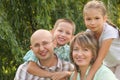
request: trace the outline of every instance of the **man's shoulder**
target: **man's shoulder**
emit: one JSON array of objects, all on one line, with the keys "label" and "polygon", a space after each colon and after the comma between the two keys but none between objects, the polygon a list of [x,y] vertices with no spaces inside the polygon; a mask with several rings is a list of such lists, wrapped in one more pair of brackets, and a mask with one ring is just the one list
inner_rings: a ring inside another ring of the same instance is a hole
[{"label": "man's shoulder", "polygon": [[25,62],[21,64],[20,64],[18,68],[16,73],[18,73],[22,71],[27,72],[27,64],[29,63]]},{"label": "man's shoulder", "polygon": [[20,64],[18,68],[28,67],[27,66],[28,62],[23,62],[25,63]]},{"label": "man's shoulder", "polygon": [[22,80],[22,78],[24,78],[26,74],[27,70],[27,62],[22,63],[24,64],[19,65],[19,66],[16,72],[15,79],[18,80]]}]

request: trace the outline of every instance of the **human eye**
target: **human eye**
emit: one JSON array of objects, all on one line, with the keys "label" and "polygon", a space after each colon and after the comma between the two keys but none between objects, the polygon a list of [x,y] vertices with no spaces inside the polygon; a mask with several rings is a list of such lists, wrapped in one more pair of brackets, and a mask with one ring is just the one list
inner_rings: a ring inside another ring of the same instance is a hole
[{"label": "human eye", "polygon": [[67,36],[68,35],[72,34],[70,32],[66,32]]},{"label": "human eye", "polygon": [[84,49],[82,50],[86,52],[90,50],[88,48],[84,48]]},{"label": "human eye", "polygon": [[60,28],[58,31],[59,32],[63,32]]},{"label": "human eye", "polygon": [[97,17],[95,19],[97,20],[101,18]]},{"label": "human eye", "polygon": [[44,46],[48,45],[50,43],[46,41],[45,41],[41,44]]},{"label": "human eye", "polygon": [[90,18],[86,18],[87,21],[88,19],[88,21],[92,19]]},{"label": "human eye", "polygon": [[39,47],[40,45],[39,44],[35,44],[34,47]]},{"label": "human eye", "polygon": [[78,51],[78,48],[73,48],[73,51]]}]

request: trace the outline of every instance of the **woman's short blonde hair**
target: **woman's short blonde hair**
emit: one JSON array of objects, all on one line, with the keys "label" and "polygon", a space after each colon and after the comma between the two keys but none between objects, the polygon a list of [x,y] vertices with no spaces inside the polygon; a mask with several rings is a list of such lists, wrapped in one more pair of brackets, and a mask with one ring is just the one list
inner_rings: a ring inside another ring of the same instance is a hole
[{"label": "woman's short blonde hair", "polygon": [[95,61],[97,57],[98,51],[98,44],[92,33],[88,32],[81,32],[77,34],[76,35],[71,41],[70,44],[70,58],[72,62],[75,66],[78,71],[78,67],[74,62],[72,54],[74,45],[76,43],[83,48],[85,48],[85,47],[90,49],[91,50],[93,55],[93,59],[92,59],[90,64],[93,64]]}]

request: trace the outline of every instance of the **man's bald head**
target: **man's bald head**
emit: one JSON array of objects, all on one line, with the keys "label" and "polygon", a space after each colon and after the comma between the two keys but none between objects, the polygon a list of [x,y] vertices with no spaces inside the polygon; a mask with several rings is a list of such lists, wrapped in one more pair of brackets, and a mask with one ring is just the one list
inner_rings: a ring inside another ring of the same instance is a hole
[{"label": "man's bald head", "polygon": [[38,39],[42,38],[43,36],[49,38],[47,39],[51,39],[52,41],[53,38],[51,33],[47,30],[43,29],[38,29],[40,30],[35,31],[32,35],[30,39],[31,44],[31,46],[33,42]]}]

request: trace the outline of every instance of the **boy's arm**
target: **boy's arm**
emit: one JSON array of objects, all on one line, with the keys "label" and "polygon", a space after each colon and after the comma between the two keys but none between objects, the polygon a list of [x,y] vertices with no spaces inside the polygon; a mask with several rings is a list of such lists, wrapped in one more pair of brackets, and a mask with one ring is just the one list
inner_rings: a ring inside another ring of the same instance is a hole
[{"label": "boy's arm", "polygon": [[65,78],[70,76],[72,72],[73,71],[67,71],[55,72],[51,73],[53,72],[50,72],[43,70],[34,62],[30,61],[28,64],[28,68],[27,71],[31,74],[41,77],[48,77],[53,79],[51,80],[58,80],[65,79]]},{"label": "boy's arm", "polygon": [[23,59],[25,59],[23,60],[28,62],[27,71],[32,74],[37,76],[44,77],[51,77],[52,73],[46,71],[41,69],[37,64],[36,61],[37,63],[38,59],[34,54],[32,50],[29,50],[26,54]]},{"label": "boy's arm", "polygon": [[59,80],[63,79],[68,80],[68,79],[71,75],[75,69],[74,65],[73,64],[66,64],[67,67],[69,65],[69,69],[65,70],[67,69],[63,69],[63,71],[54,72],[54,73],[51,78],[53,79],[51,80]]},{"label": "boy's arm", "polygon": [[[24,55],[24,60],[29,62],[27,67],[27,71],[31,74],[42,77],[49,77],[54,79],[52,80],[54,80],[55,76],[57,76],[57,80],[61,80],[62,78],[66,76],[66,77],[70,75],[68,71],[64,72],[55,72],[54,73],[43,70],[38,66],[36,62],[38,61],[38,60],[34,54],[32,50],[29,50],[25,56]],[[64,73],[64,76],[63,74]]]},{"label": "boy's arm", "polygon": [[35,62],[31,61],[28,63],[28,67],[27,71],[32,74],[40,77],[50,77],[54,74],[51,72],[49,72],[41,69]]},{"label": "boy's arm", "polygon": [[98,70],[102,63],[104,59],[108,52],[110,46],[113,40],[114,39],[106,39],[108,40],[104,40],[99,50],[97,58],[95,62],[92,66],[92,68],[91,68],[89,73],[86,79],[87,80],[93,80],[93,78],[97,70]]},{"label": "boy's arm", "polygon": [[28,60],[29,62],[29,59],[33,56],[35,56],[32,50],[29,50],[25,55],[23,58],[23,60],[27,62]]}]

